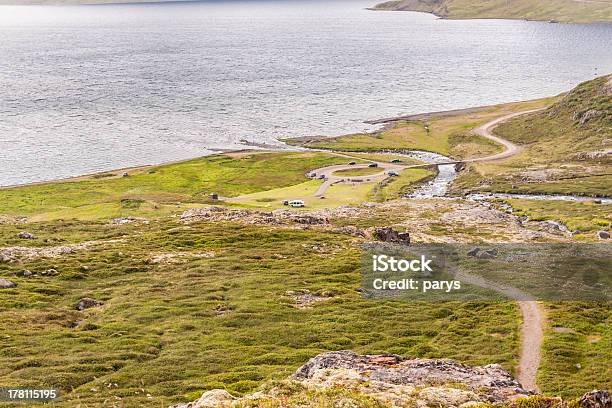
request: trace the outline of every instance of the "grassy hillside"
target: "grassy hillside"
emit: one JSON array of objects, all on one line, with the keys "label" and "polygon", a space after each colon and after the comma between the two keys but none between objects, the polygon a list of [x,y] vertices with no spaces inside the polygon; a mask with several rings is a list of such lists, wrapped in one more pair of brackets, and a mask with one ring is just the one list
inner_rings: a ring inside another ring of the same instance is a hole
[{"label": "grassy hillside", "polygon": [[608,75],[581,84],[544,111],[518,117],[500,125],[493,131],[498,135],[524,147],[523,153],[501,162],[470,164],[455,182],[455,190],[544,193],[570,193],[599,196],[612,196],[612,76]]},{"label": "grassy hillside", "polygon": [[458,19],[490,18],[541,20],[546,21],[553,20],[563,22],[589,22],[612,21],[612,3],[608,0],[592,1],[570,0],[487,0],[483,1],[467,0],[393,0],[376,5],[375,9],[384,10],[414,11],[429,12],[445,18]]},{"label": "grassy hillside", "polygon": [[362,133],[329,138],[309,137],[289,139],[284,140],[287,144],[320,149],[338,150],[354,152],[370,152],[379,150],[400,151],[413,149],[433,152],[449,156],[455,159],[465,159],[490,155],[502,151],[501,146],[471,131],[472,129],[500,116],[514,112],[542,107],[552,103],[553,98],[547,98],[538,100],[453,111],[413,115],[409,116],[405,119],[395,121],[388,124],[379,131],[368,133]]}]

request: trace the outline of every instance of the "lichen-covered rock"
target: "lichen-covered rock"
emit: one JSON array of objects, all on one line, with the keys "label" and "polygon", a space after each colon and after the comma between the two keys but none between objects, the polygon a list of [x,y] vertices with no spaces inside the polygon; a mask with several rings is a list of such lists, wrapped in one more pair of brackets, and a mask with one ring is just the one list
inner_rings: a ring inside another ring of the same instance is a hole
[{"label": "lichen-covered rock", "polygon": [[193,402],[184,404],[177,404],[170,407],[171,408],[210,408],[229,407],[231,403],[235,398],[225,390],[216,389],[203,393],[199,399]]},{"label": "lichen-covered rock", "polygon": [[[346,390],[350,395],[337,396],[345,406],[354,406],[345,398],[364,398],[360,401],[375,401],[379,405],[399,407],[442,407],[467,408],[478,403],[507,403],[517,398],[530,396],[531,392],[524,390],[512,376],[498,365],[489,365],[482,367],[471,367],[448,360],[408,358],[392,354],[382,355],[360,355],[351,351],[334,351],[319,355],[311,359],[298,369],[289,380],[285,381],[286,389],[295,392],[305,391],[312,393],[303,395],[295,401],[303,401],[303,396],[314,393],[324,393],[328,390]],[[219,390],[209,391],[191,405],[174,406],[174,408],[191,408],[208,407],[208,405],[197,405],[206,395],[206,401],[213,391],[224,397],[217,406],[238,407],[247,402],[254,406],[261,402],[263,407],[268,402],[281,402],[283,407],[307,407],[298,403],[293,405],[287,393],[278,393],[279,384],[269,389],[262,386],[262,390],[239,399],[234,399],[223,391]]]},{"label": "lichen-covered rock", "polygon": [[30,240],[37,239],[37,237],[33,234],[28,232],[22,231],[17,236],[18,238],[23,239],[32,239]]},{"label": "lichen-covered rock", "polygon": [[585,408],[612,408],[612,397],[608,390],[594,390],[587,393],[580,397],[579,402],[580,407]]}]

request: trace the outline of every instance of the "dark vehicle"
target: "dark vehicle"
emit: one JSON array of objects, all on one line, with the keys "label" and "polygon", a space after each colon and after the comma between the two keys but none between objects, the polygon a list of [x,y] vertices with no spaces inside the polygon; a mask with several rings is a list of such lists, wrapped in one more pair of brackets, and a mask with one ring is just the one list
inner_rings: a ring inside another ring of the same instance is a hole
[{"label": "dark vehicle", "polygon": [[319,179],[324,180],[326,178],[325,175],[321,175],[320,174]]},{"label": "dark vehicle", "polygon": [[289,200],[285,200],[281,203],[283,203],[283,205],[288,206],[289,204]]},{"label": "dark vehicle", "polygon": [[391,163],[399,163],[403,160],[397,159],[393,159],[392,161],[391,159]]},{"label": "dark vehicle", "polygon": [[387,173],[389,176],[396,177],[400,175],[396,172],[397,171],[391,170]]},{"label": "dark vehicle", "polygon": [[378,166],[378,164],[376,163],[370,163],[368,166],[368,167],[373,168],[379,167]]},{"label": "dark vehicle", "polygon": [[353,161],[352,161],[347,164],[349,165],[354,165],[357,163]]}]

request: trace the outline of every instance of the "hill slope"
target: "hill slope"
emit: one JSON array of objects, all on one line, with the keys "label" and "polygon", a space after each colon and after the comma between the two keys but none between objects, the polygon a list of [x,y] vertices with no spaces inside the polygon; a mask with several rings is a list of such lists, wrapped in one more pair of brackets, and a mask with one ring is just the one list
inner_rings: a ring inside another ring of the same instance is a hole
[{"label": "hill slope", "polygon": [[571,0],[540,0],[536,2],[529,0],[488,0],[484,1],[464,0],[394,0],[379,4],[374,8],[381,10],[416,11],[433,13],[444,18],[460,19],[481,18],[494,18],[540,20],[546,21],[553,20],[564,22],[583,22],[612,21],[612,2],[608,0],[591,1]]},{"label": "hill slope", "polygon": [[590,195],[607,196],[612,195],[612,74],[580,84],[561,99],[543,111],[518,117],[502,124],[494,129],[497,135],[524,147],[523,153],[503,162],[473,164],[457,179],[456,187],[472,190],[511,192],[574,193]]}]

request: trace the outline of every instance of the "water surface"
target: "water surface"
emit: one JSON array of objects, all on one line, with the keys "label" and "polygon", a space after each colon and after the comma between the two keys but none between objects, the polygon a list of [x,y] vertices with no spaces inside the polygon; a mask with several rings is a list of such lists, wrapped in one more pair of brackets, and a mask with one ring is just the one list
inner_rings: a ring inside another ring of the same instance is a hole
[{"label": "water surface", "polygon": [[366,11],[375,1],[263,1],[255,0],[69,7],[0,7],[0,186],[53,179],[116,168],[184,159],[210,153],[212,149],[240,147],[243,141],[274,144],[277,137],[344,133],[370,129],[362,120],[536,98],[556,94],[598,74],[612,72],[612,25],[573,25],[501,20],[446,21],[422,13]]}]

